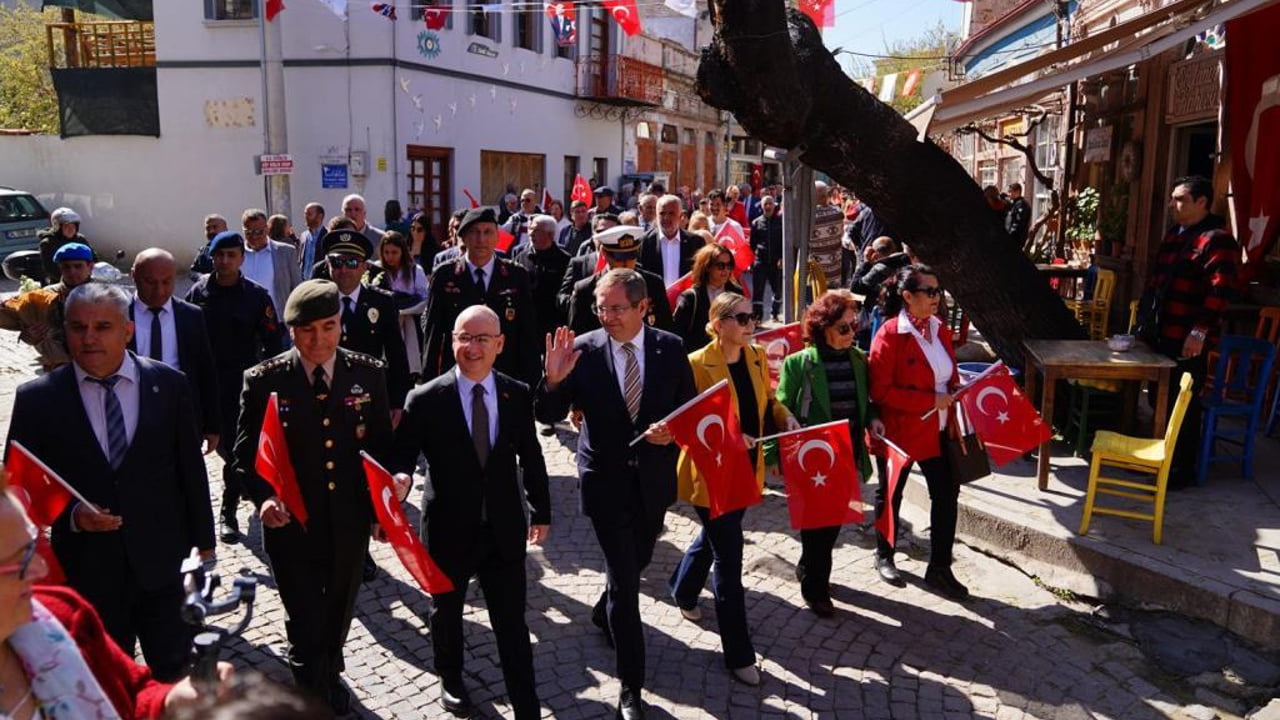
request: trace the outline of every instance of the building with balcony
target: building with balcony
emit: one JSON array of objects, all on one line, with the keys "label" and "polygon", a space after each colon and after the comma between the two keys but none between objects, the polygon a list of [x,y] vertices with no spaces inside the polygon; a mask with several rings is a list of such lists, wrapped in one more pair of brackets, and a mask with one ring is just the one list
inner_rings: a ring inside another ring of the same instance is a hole
[{"label": "building with balcony", "polygon": [[[86,23],[87,15],[48,28],[49,56],[62,109],[63,137],[11,138],[0,144],[0,159],[20,171],[8,178],[56,205],[69,204],[85,217],[85,232],[101,245],[131,251],[158,244],[188,258],[202,239],[197,230],[204,215],[216,211],[234,221],[245,207],[261,207],[290,215],[299,227],[304,203],[317,200],[335,215],[346,193],[362,193],[368,202],[370,222],[380,226],[384,201],[397,198],[405,208],[424,208],[442,235],[450,211],[467,203],[465,190],[485,204],[496,204],[505,192],[548,187],[554,197],[567,197],[576,174],[616,186],[623,171],[635,168],[634,112],[661,107],[667,90],[662,56],[646,60],[601,6],[578,6],[576,41],[561,47],[540,3],[437,0],[430,6],[445,22],[434,30],[424,23],[424,3],[397,2],[397,21],[372,11],[368,3],[350,2],[341,16],[320,0],[293,0],[271,23],[258,22],[259,0],[210,0],[152,3],[130,0],[128,6],[146,5],[148,18]],[[258,172],[257,159],[268,147],[293,159],[285,201]],[[269,147],[268,127],[282,130]],[[717,126],[697,125],[700,134]]]}]

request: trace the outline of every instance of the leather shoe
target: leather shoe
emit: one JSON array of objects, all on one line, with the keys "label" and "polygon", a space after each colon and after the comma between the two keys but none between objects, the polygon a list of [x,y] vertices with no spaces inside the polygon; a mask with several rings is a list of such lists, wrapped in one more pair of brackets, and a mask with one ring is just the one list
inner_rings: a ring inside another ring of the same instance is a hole
[{"label": "leather shoe", "polygon": [[233,515],[223,515],[220,520],[219,525],[219,536],[222,542],[230,544],[237,543],[241,540],[241,533],[238,524],[237,518]]},{"label": "leather shoe", "polygon": [[615,647],[614,641],[612,635],[605,612],[597,608],[593,609],[591,619],[592,623],[603,632],[605,642],[611,648]]},{"label": "leather shoe", "polygon": [[378,567],[371,555],[367,552],[364,558],[362,576],[364,582],[369,582],[377,578],[378,572]]},{"label": "leather shoe", "polygon": [[693,607],[688,609],[681,607],[679,609],[683,618],[691,622],[699,622],[703,617],[702,612],[699,606],[695,605]]},{"label": "leather shoe", "polygon": [[340,679],[335,679],[331,685],[330,690],[330,705],[335,715],[339,716],[348,715],[351,711],[351,693],[346,687]]},{"label": "leather shoe", "polygon": [[624,687],[621,694],[617,711],[616,716],[619,720],[643,720],[645,713],[643,702],[641,700],[639,689],[628,688]]},{"label": "leather shoe", "polygon": [[815,614],[822,618],[828,618],[833,616],[835,612],[835,608],[830,598],[804,598],[806,606]]},{"label": "leather shoe", "polygon": [[969,590],[957,580],[949,568],[928,568],[925,577],[925,583],[946,597],[955,600],[964,600],[969,598]]},{"label": "leather shoe", "polygon": [[876,557],[876,569],[881,580],[886,583],[898,587],[904,587],[905,583],[892,558]]},{"label": "leather shoe", "polygon": [[474,712],[474,708],[461,678],[447,680],[441,679],[440,700],[442,707],[454,716],[460,718],[469,718]]},{"label": "leather shoe", "polygon": [[744,667],[731,669],[731,675],[734,680],[748,686],[755,687],[760,685],[762,681],[761,675],[758,669],[755,665],[750,665]]}]

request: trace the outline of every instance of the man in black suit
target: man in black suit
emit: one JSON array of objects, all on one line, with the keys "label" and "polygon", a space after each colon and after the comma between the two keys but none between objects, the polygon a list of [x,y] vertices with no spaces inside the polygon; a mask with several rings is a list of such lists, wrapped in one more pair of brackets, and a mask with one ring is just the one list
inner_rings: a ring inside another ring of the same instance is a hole
[{"label": "man in black suit", "polygon": [[128,349],[165,364],[184,373],[189,383],[206,454],[217,450],[222,425],[218,405],[218,388],[212,353],[201,308],[173,296],[177,269],[176,261],[169,252],[159,248],[142,250],[135,258],[131,271],[136,290],[135,297],[129,308],[129,320],[135,323],[135,331]]},{"label": "man in black suit", "polygon": [[661,278],[637,267],[637,262],[643,230],[638,226],[617,226],[596,234],[595,240],[606,260],[606,269],[579,281],[574,287],[567,323],[576,336],[602,327],[595,309],[595,290],[599,279],[607,271],[620,268],[637,271],[645,281],[649,302],[644,321],[646,325],[669,331],[672,327],[672,313]]},{"label": "man in black suit", "polygon": [[135,325],[128,320],[129,297],[119,287],[102,283],[88,283],[73,290],[67,298],[65,326],[72,363],[21,385],[16,394],[8,443],[20,442],[94,505],[73,502],[54,523],[51,543],[70,585],[94,605],[111,637],[130,656],[139,642],[146,661],[157,677],[172,682],[183,675],[189,659],[191,633],[179,614],[184,596],[179,566],[194,545],[207,560],[214,552],[214,530],[207,475],[200,454],[200,439],[188,381],[179,371],[126,350]]},{"label": "man in black suit", "polygon": [[[645,716],[640,696],[645,677],[645,649],[638,602],[640,575],[651,559],[666,510],[676,499],[676,462],[679,451],[662,419],[696,394],[692,372],[679,336],[644,325],[649,303],[644,279],[635,271],[619,269],[605,274],[596,285],[596,304],[603,327],[576,339],[568,328],[559,328],[546,350],[545,375],[534,402],[537,419],[550,423],[563,418],[571,406],[584,414],[577,452],[582,512],[590,518],[606,561],[607,588],[593,609],[592,620],[617,647],[617,670],[622,686],[618,715],[628,720]],[[644,439],[631,446],[637,435]]]},{"label": "man in black suit", "polygon": [[522,267],[495,254],[498,231],[497,217],[492,208],[477,208],[468,211],[459,227],[458,236],[465,250],[461,257],[442,264],[432,273],[430,299],[423,323],[426,346],[423,365],[423,377],[434,378],[453,366],[454,358],[450,351],[452,331],[457,318],[465,307],[481,304],[487,305],[499,315],[506,348],[497,361],[497,370],[532,386],[541,376],[539,360],[541,345],[529,277]]},{"label": "man in black suit", "polygon": [[[419,451],[428,459],[430,491],[424,491],[421,536],[431,555],[456,586],[452,592],[433,595],[430,629],[436,671],[441,680],[441,701],[446,710],[462,718],[474,711],[462,679],[463,665],[462,613],[468,584],[473,575],[479,579],[497,641],[501,665],[515,719],[534,720],[540,716],[528,628],[525,621],[526,601],[525,542],[539,546],[547,536],[550,520],[548,477],[540,445],[533,431],[532,395],[524,383],[492,369],[505,344],[497,314],[487,307],[478,305],[464,309],[455,322],[452,339],[455,368],[411,392],[396,436],[395,469],[412,473]],[[531,527],[525,520],[526,505],[530,509]]]},{"label": "man in black suit", "polygon": [[640,259],[641,266],[647,270],[662,277],[665,286],[670,286],[691,270],[694,254],[707,243],[699,236],[681,229],[680,222],[683,210],[679,196],[667,195],[658,200],[658,226],[644,236]]},{"label": "man in black suit", "polygon": [[513,261],[525,269],[529,276],[537,315],[539,336],[544,336],[564,324],[564,313],[559,309],[557,297],[560,284],[571,258],[565,250],[557,245],[554,240],[556,220],[549,215],[538,214],[530,219],[530,242],[519,247],[513,255]]},{"label": "man in black suit", "polygon": [[[599,251],[592,235],[582,245],[579,253],[573,256],[567,266],[557,294],[557,302],[562,314],[567,317],[573,297],[573,289],[578,282],[595,274],[599,259]],[[591,222],[595,234],[620,225],[617,216],[606,214],[594,217]]]},{"label": "man in black suit", "polygon": [[[342,313],[337,286],[328,280],[308,280],[296,287],[287,300],[284,318],[292,336],[293,348],[246,371],[235,448],[235,471],[257,507],[263,527],[263,542],[287,617],[288,663],[296,682],[343,715],[350,709],[350,696],[339,675],[344,668],[343,648],[350,626],[373,516],[360,450],[364,450],[386,465],[393,440],[383,361],[339,347]],[[308,520],[304,530],[267,481],[256,473],[255,463],[266,405],[271,394],[275,392],[289,462],[293,467]],[[397,495],[402,501],[408,491],[408,478],[396,477]]]}]

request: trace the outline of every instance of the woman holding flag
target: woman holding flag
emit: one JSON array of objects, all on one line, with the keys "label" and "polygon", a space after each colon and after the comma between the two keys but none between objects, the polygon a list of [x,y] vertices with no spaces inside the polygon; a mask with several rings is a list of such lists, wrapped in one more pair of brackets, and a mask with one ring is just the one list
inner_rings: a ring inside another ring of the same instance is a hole
[{"label": "woman holding flag", "polygon": [[[669,580],[672,595],[684,618],[696,622],[702,618],[696,602],[709,572],[714,565],[713,589],[725,662],[735,680],[755,687],[761,680],[747,626],[744,591],[741,580],[743,549],[742,519],[746,509],[740,508],[712,517],[707,480],[687,452],[682,452],[678,464],[678,497],[692,504],[703,527]],[[751,344],[755,323],[751,302],[739,293],[721,292],[710,304],[706,329],[713,340],[689,357],[699,393],[727,380],[743,436],[753,439],[775,429],[797,429],[800,425],[786,408],[776,400],[771,392],[765,353],[762,347]],[[742,450],[729,449],[725,452],[747,452],[755,472],[756,498],[763,487],[764,461],[760,448],[753,445]]]},{"label": "woman holding flag", "polygon": [[711,340],[709,319],[714,316],[710,311],[711,303],[722,293],[744,294],[742,289],[730,280],[735,266],[732,250],[719,245],[710,244],[701,248],[695,253],[690,275],[694,284],[679,294],[674,306],[673,313],[674,330],[683,340],[686,351],[692,353],[702,348]]},{"label": "woman holding flag", "polygon": [[[858,325],[858,302],[848,290],[833,290],[822,294],[807,310],[802,327],[807,348],[784,359],[777,391],[778,399],[792,411],[806,427],[841,420],[848,421],[859,476],[868,478],[872,470],[867,446],[861,439],[868,428],[874,436],[883,434],[883,426],[877,417],[875,407],[869,403],[868,363],[865,355],[854,343]],[[796,570],[803,597],[808,607],[819,616],[826,617],[834,613],[829,588],[833,549],[841,527],[837,525],[800,530],[802,550]]]},{"label": "woman holding flag", "polygon": [[[930,559],[924,581],[945,596],[959,601],[968,597],[968,589],[955,578],[951,568],[958,509],[959,489],[942,449],[948,416],[959,381],[950,331],[937,315],[942,293],[936,273],[924,264],[912,264],[898,271],[895,291],[884,294],[884,322],[872,342],[870,354],[871,397],[880,409],[884,422],[886,439],[902,449],[909,459],[896,479],[884,478],[877,488],[877,529],[887,509],[886,488],[892,486],[892,517],[897,518],[901,504],[905,480],[912,461],[919,464],[930,494]],[[893,562],[894,539],[877,532],[877,569],[883,581],[900,586],[903,582]]]}]

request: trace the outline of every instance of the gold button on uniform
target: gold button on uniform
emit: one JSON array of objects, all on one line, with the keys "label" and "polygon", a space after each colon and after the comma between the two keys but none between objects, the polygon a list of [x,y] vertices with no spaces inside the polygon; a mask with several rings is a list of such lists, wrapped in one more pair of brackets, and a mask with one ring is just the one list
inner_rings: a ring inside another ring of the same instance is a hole
[{"label": "gold button on uniform", "polygon": [[336,485],[333,481],[328,483],[328,488],[330,491],[334,491],[336,489]]},{"label": "gold button on uniform", "polygon": [[330,426],[331,421],[328,417],[324,417],[322,421],[322,426],[326,427]]},{"label": "gold button on uniform", "polygon": [[331,439],[326,439],[324,445],[327,448],[332,448],[334,444],[333,440]]},{"label": "gold button on uniform", "polygon": [[335,466],[335,464],[332,460],[325,462],[325,466],[327,470],[333,470]]}]

